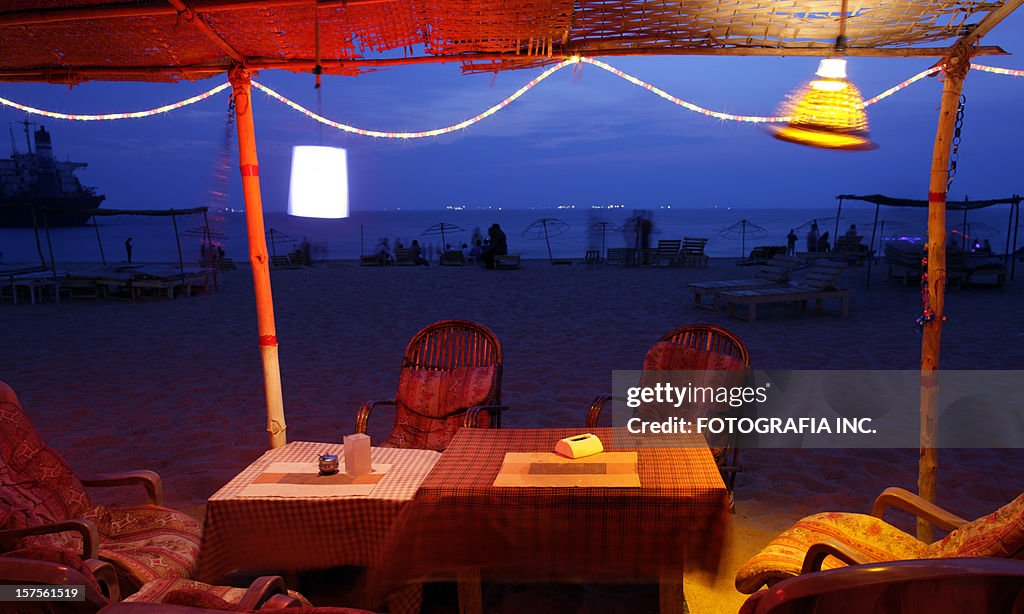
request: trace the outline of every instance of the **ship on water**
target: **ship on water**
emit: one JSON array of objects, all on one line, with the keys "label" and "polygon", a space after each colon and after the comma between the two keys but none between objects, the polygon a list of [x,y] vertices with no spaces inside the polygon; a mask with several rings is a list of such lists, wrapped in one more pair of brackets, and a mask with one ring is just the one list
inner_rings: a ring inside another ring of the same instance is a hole
[{"label": "ship on water", "polygon": [[83,186],[75,175],[76,171],[87,167],[86,163],[55,160],[50,133],[41,125],[30,135],[30,122],[24,121],[25,137],[28,150],[25,154],[16,150],[12,133],[12,156],[7,159],[0,159],[0,227],[67,226],[79,226],[87,224],[92,216],[91,211],[99,207],[105,196],[97,193],[95,188]]}]

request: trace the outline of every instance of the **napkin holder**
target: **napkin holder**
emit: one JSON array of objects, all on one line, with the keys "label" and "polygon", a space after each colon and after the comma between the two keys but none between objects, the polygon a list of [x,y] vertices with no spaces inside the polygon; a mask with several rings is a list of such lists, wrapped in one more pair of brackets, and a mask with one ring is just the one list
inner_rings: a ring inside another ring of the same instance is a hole
[{"label": "napkin holder", "polygon": [[343,441],[344,445],[343,449],[345,461],[345,471],[348,475],[356,477],[368,474],[372,472],[370,437],[365,434],[354,434],[344,436]]},{"label": "napkin holder", "polygon": [[554,452],[566,457],[575,459],[594,455],[604,451],[603,445],[600,439],[595,435],[588,433],[565,438],[560,440],[556,443]]}]

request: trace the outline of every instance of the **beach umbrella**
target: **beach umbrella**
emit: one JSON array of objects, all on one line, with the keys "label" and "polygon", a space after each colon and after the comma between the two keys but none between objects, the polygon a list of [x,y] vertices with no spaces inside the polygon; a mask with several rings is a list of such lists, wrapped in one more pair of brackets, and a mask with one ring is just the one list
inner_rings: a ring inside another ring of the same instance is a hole
[{"label": "beach umbrella", "polygon": [[605,221],[600,221],[592,223],[588,228],[588,231],[593,232],[600,232],[602,237],[601,250],[602,258],[606,257],[606,233],[610,230],[614,232],[621,231],[622,227],[614,223]]},{"label": "beach umbrella", "polygon": [[738,222],[730,226],[719,231],[719,235],[726,239],[735,240],[737,239],[741,240],[741,257],[746,256],[745,242],[748,237],[752,239],[758,238],[762,238],[768,235],[768,231],[764,228],[746,219],[743,219]]},{"label": "beach umbrella", "polygon": [[531,240],[538,240],[542,238],[546,241],[549,257],[549,261],[553,259],[550,243],[550,238],[559,236],[566,233],[570,227],[566,222],[555,218],[541,218],[528,226],[522,233],[522,237]]},{"label": "beach umbrella", "polygon": [[456,225],[444,222],[440,222],[428,227],[423,233],[422,231],[421,236],[440,235],[442,240],[442,251],[447,250],[446,234],[449,233],[465,232],[466,230]]},{"label": "beach umbrella", "polygon": [[295,244],[295,239],[284,233],[269,227],[266,233],[268,239],[267,241],[271,247],[272,255],[276,257],[276,245],[280,243],[288,243]]}]

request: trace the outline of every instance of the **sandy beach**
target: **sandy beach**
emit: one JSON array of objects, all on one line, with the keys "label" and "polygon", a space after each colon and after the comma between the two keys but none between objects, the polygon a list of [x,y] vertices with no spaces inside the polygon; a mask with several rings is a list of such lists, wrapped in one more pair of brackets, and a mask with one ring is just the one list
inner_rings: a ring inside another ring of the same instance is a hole
[{"label": "sandy beach", "polygon": [[[403,351],[412,334],[437,319],[460,318],[481,322],[496,332],[505,352],[503,399],[511,408],[504,421],[507,427],[582,427],[590,399],[610,390],[612,370],[639,369],[645,352],[663,333],[688,323],[707,322],[729,327],[747,343],[755,369],[918,369],[921,339],[913,324],[921,308],[919,288],[886,282],[880,266],[870,289],[865,289],[864,269],[850,269],[842,283],[856,290],[849,316],[802,314],[787,306],[767,306],[754,324],[695,307],[684,285],[695,280],[749,276],[750,271],[716,259],[707,269],[554,267],[533,260],[517,271],[487,271],[474,267],[363,268],[346,263],[272,272],[289,440],[336,440],[353,431],[356,412],[363,400],[392,397]],[[251,276],[246,269],[222,274],[219,292],[181,300],[83,301],[0,307],[0,378],[14,388],[43,438],[83,474],[129,468],[156,469],[164,479],[168,504],[202,519],[205,499],[266,449],[265,414]],[[875,495],[890,484],[916,490],[917,450],[775,450],[745,450],[736,487],[735,539],[725,558],[723,574],[706,595],[693,595],[691,611],[735,611],[744,598],[731,587],[734,570],[776,532],[806,514],[827,510],[867,512]],[[941,364],[944,369],[1018,369],[1024,366],[1024,283],[1019,279],[1001,288],[952,289],[947,293]],[[1024,489],[1024,450],[942,450],[940,457],[937,503],[972,519],[1009,501]],[[371,437],[381,441],[391,424],[387,416],[371,423]]]}]

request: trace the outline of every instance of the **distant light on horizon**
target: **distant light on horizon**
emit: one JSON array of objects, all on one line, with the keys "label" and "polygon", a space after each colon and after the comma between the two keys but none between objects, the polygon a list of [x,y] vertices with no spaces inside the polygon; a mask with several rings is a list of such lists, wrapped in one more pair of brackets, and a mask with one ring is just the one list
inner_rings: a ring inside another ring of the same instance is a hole
[{"label": "distant light on horizon", "polygon": [[294,146],[293,150],[287,214],[298,217],[336,219],[349,217],[349,197],[347,175],[347,157],[346,150],[341,148],[318,146]]}]

